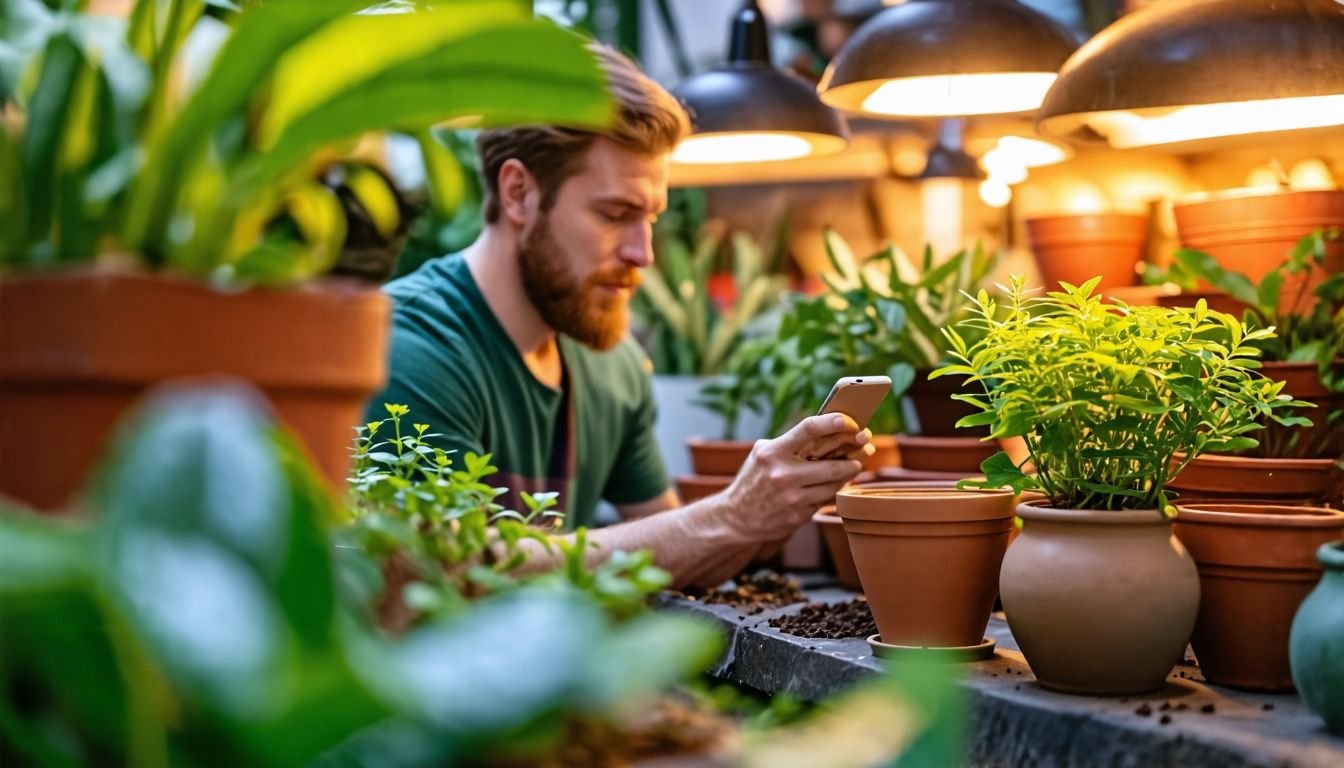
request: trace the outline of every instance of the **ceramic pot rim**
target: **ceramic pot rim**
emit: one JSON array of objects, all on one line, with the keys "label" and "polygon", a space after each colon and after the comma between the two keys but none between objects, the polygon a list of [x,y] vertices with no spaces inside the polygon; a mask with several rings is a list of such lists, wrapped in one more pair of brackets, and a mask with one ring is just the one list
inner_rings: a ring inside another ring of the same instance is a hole
[{"label": "ceramic pot rim", "polygon": [[1016,515],[1026,520],[1034,520],[1042,522],[1065,523],[1092,525],[1170,525],[1173,519],[1166,517],[1159,509],[1135,510],[1086,510],[1053,508],[1050,504],[1049,499],[1023,502],[1017,506]]},{"label": "ceramic pot rim", "polygon": [[[1246,466],[1258,468],[1272,467],[1281,470],[1299,470],[1322,471],[1333,469],[1336,463],[1333,459],[1260,458],[1218,454],[1201,454],[1195,458],[1189,466],[1193,466],[1197,462],[1211,468],[1215,467],[1226,470],[1231,470],[1238,466]],[[1183,459],[1186,454],[1179,452],[1173,456],[1174,461]]]},{"label": "ceramic pot rim", "polygon": [[[1324,507],[1314,506],[1264,505],[1214,502],[1188,506],[1178,505],[1177,522],[1191,524],[1269,528],[1339,528],[1344,532],[1344,513]],[[1282,512],[1268,513],[1260,511],[1265,509],[1282,510]]]},{"label": "ceramic pot rim", "polygon": [[1327,543],[1322,545],[1318,550],[1317,555],[1318,560],[1329,570],[1344,570],[1344,539]]},{"label": "ceramic pot rim", "polygon": [[944,437],[904,434],[895,435],[896,444],[903,448],[944,449],[942,450],[979,448],[983,446],[985,451],[992,450],[996,453],[999,449],[997,441],[985,440],[972,436],[956,436]]},{"label": "ceramic pot rim", "polygon": [[839,516],[835,505],[828,505],[822,507],[815,512],[812,519],[816,523],[820,525],[842,525],[843,521]]},{"label": "ceramic pot rim", "polygon": [[941,487],[922,487],[872,488],[865,485],[843,489],[837,495],[837,514],[848,523],[864,522],[901,525],[951,525],[975,524],[998,520],[1011,521],[1013,516],[1012,501],[1014,494],[1008,489],[960,489]]}]

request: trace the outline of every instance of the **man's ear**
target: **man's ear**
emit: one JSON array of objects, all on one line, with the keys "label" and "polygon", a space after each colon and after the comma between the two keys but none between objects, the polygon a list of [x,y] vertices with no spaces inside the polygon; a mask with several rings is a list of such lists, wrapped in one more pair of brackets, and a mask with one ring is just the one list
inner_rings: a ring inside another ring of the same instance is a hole
[{"label": "man's ear", "polygon": [[512,158],[505,161],[500,168],[498,182],[500,210],[504,219],[520,228],[533,218],[540,205],[540,190],[535,178],[521,161]]}]

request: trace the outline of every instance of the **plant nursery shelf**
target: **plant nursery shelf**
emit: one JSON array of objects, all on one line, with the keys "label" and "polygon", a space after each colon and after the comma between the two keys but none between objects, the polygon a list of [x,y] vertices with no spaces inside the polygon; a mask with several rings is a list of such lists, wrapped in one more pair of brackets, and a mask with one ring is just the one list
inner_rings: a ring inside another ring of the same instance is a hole
[{"label": "plant nursery shelf", "polygon": [[[1178,666],[1164,690],[1154,695],[1124,698],[1102,698],[1059,694],[1038,686],[1000,613],[993,615],[986,633],[998,643],[992,660],[964,664],[963,684],[971,710],[966,763],[972,766],[1050,765],[1055,766],[1134,766],[1167,765],[1245,768],[1256,766],[1283,768],[1337,768],[1344,765],[1344,738],[1328,735],[1321,720],[1294,695],[1247,693],[1205,684],[1195,666]],[[725,656],[712,672],[719,678],[767,693],[787,693],[813,702],[881,671],[883,661],[873,657],[864,638],[814,639],[785,634],[769,625],[770,619],[800,611],[802,603],[752,614],[732,605],[707,604],[665,594],[660,601],[665,610],[682,610],[708,617],[719,623],[730,637]],[[805,593],[812,602],[836,603],[852,599],[856,594],[814,579],[804,578]]]}]

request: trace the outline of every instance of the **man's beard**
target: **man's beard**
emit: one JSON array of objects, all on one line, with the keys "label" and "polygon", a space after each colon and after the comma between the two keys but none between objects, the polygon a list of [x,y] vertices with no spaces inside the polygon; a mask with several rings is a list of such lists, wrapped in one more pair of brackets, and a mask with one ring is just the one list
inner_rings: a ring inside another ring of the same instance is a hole
[{"label": "man's beard", "polygon": [[587,346],[600,350],[608,350],[617,345],[627,332],[629,319],[627,299],[607,293],[601,286],[619,284],[635,288],[640,282],[639,271],[627,268],[601,268],[580,281],[566,269],[565,257],[550,231],[548,218],[544,213],[518,246],[517,255],[523,286],[528,297],[548,326],[557,332],[571,337]]}]

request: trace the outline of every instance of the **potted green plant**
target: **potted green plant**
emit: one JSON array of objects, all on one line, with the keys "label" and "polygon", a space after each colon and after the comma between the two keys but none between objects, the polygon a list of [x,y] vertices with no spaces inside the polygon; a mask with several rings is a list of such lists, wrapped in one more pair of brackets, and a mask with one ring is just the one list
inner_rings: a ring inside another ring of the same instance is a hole
[{"label": "potted green plant", "polygon": [[1292,403],[1281,385],[1254,372],[1255,342],[1273,336],[1272,329],[1247,329],[1233,317],[1206,309],[1114,305],[1093,294],[1099,279],[1030,297],[1021,277],[1012,279],[1005,307],[981,291],[973,324],[984,336],[969,344],[954,327],[946,332],[956,362],[932,375],[963,375],[976,391],[956,395],[979,411],[961,421],[967,426],[988,425],[993,437],[1023,436],[1034,476],[1001,452],[982,465],[987,480],[966,485],[1038,490],[1047,498],[1017,507],[1025,526],[1004,559],[1000,581],[1001,597],[1013,634],[1041,684],[1060,691],[1111,695],[1159,689],[1186,647],[1199,605],[1199,577],[1190,555],[1173,535],[1165,484],[1185,462],[1208,451],[1250,447],[1262,413],[1288,425],[1303,421],[1284,412]]},{"label": "potted green plant", "polygon": [[1186,498],[1259,499],[1314,503],[1342,503],[1344,498],[1328,498],[1337,462],[1344,454],[1344,273],[1327,274],[1331,249],[1341,235],[1337,230],[1317,230],[1300,239],[1272,270],[1254,282],[1250,276],[1224,268],[1208,253],[1186,249],[1176,252],[1171,276],[1186,286],[1200,279],[1238,303],[1247,327],[1277,329],[1274,337],[1255,340],[1266,376],[1284,383],[1286,393],[1315,407],[1303,413],[1308,424],[1290,427],[1262,419],[1265,428],[1256,447],[1235,455],[1208,455],[1196,458],[1168,486]]},{"label": "potted green plant", "polygon": [[[746,232],[728,232],[720,221],[705,221],[703,192],[684,190],[674,196],[667,213],[654,226],[655,267],[648,270],[632,304],[636,319],[636,336],[642,340],[654,367],[653,389],[658,411],[655,434],[672,476],[686,475],[692,468],[699,475],[730,475],[707,465],[705,455],[721,448],[715,444],[727,431],[753,439],[765,436],[765,420],[734,413],[731,430],[719,409],[708,409],[698,402],[699,394],[713,377],[725,372],[738,348],[751,336],[771,332],[769,312],[788,288],[788,278],[778,272],[785,229],[782,225],[769,256]],[[719,268],[725,261],[731,266],[727,272]]]},{"label": "potted green plant", "polygon": [[784,314],[775,346],[761,368],[769,383],[773,432],[820,407],[835,380],[842,376],[884,372],[893,381],[891,405],[884,405],[869,425],[883,458],[872,460],[873,467],[895,466],[898,457],[903,468],[937,472],[970,473],[995,450],[974,439],[974,430],[962,430],[957,438],[956,421],[971,411],[952,398],[956,382],[928,380],[927,373],[945,361],[945,345],[940,329],[962,323],[972,306],[969,296],[981,287],[998,259],[979,248],[958,252],[940,263],[928,247],[917,265],[892,244],[860,263],[837,233],[826,231],[826,249],[835,272],[824,277],[827,290],[817,297],[796,299]]},{"label": "potted green plant", "polygon": [[[455,117],[497,123],[531,120],[590,126],[603,125],[611,109],[595,59],[578,36],[532,18],[527,6],[478,0],[406,13],[356,14],[372,4],[366,0],[245,4],[140,0],[125,21],[24,0],[6,0],[0,66],[4,116],[0,134],[0,444],[19,447],[47,434],[41,448],[8,451],[0,467],[0,490],[48,509],[66,501],[103,447],[114,420],[149,386],[164,379],[226,373],[258,384],[317,461],[333,490],[341,488],[348,464],[347,432],[384,377],[388,304],[374,286],[320,278],[335,260],[346,236],[345,219],[334,191],[315,180],[313,171],[365,133],[388,128],[415,131]],[[224,41],[200,78],[184,72],[183,42],[195,28],[210,25]]]}]

